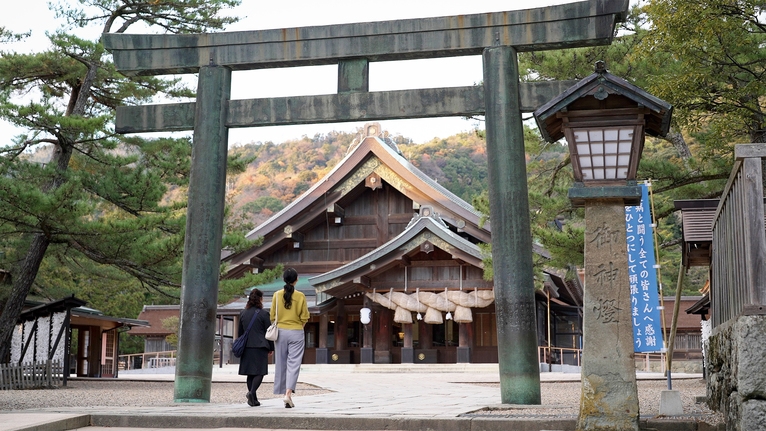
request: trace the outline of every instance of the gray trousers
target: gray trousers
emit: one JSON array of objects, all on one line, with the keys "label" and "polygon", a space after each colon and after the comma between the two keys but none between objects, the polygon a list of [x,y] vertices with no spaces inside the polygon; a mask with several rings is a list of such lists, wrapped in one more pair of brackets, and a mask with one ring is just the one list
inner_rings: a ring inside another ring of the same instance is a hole
[{"label": "gray trousers", "polygon": [[277,340],[275,342],[274,361],[275,359],[274,394],[285,394],[287,389],[295,390],[304,353],[305,346],[304,329],[297,330],[281,329],[280,327]]}]

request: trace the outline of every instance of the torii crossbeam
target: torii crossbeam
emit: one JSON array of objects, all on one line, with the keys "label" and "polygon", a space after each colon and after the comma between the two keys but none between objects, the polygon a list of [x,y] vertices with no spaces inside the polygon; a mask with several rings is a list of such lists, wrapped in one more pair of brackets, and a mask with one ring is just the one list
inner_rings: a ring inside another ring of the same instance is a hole
[{"label": "torii crossbeam", "polygon": [[[189,35],[103,34],[103,43],[113,54],[117,70],[128,76],[199,73],[196,102],[118,108],[116,130],[121,133],[194,130],[182,284],[181,317],[175,387],[175,402],[209,402],[210,395],[225,187],[228,128],[297,124],[475,115],[485,115],[489,158],[489,180],[500,377],[502,403],[538,405],[541,401],[536,335],[530,225],[521,111],[531,112],[573,84],[569,82],[519,83],[517,52],[611,44],[616,23],[624,19],[630,0],[592,0],[534,9],[415,19],[268,30]],[[369,62],[460,56],[483,55],[484,81],[482,86],[378,92],[369,92]],[[327,95],[230,101],[231,71],[325,64],[338,64],[338,94]]]}]

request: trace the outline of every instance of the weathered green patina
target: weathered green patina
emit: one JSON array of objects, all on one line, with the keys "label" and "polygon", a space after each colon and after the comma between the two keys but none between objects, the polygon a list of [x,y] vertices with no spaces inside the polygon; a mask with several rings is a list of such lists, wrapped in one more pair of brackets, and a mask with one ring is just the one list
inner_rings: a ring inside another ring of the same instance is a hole
[{"label": "weathered green patina", "polygon": [[224,123],[225,106],[230,96],[231,80],[231,70],[218,65],[200,68],[194,129],[183,265],[181,309],[174,398],[176,402],[209,402],[210,397],[218,290],[220,255],[222,237],[226,175],[228,131]]},{"label": "weathered green patina", "polygon": [[615,24],[627,12],[628,0],[590,0],[534,9],[428,18],[267,30],[184,35],[104,34],[103,39],[105,47],[112,52],[120,71],[128,75],[149,75],[195,73],[204,65],[215,64],[238,70],[336,64],[341,60],[363,58],[371,62],[476,55],[480,55],[488,46],[512,46],[518,51],[529,51],[609,44],[614,36]]},{"label": "weathered green patina", "polygon": [[537,354],[537,341],[533,277],[532,242],[530,226],[525,152],[521,111],[519,105],[519,77],[516,51],[510,47],[491,47],[484,51],[484,81],[487,111],[486,120],[487,152],[493,156],[488,158],[489,178],[489,192],[492,226],[493,265],[498,339],[498,352],[502,403],[514,404],[539,404],[541,400],[539,368]]},{"label": "weathered green patina", "polygon": [[[490,185],[502,399],[504,403],[535,404],[541,402],[534,321],[532,265],[521,116],[522,111],[532,112],[572,83],[519,84],[515,52],[610,44],[617,24],[627,12],[629,0],[590,0],[535,9],[444,17],[269,30],[191,35],[156,35],[104,34],[103,43],[113,54],[117,69],[127,75],[201,73],[197,102],[118,108],[116,130],[121,133],[194,130],[194,147],[184,262],[184,282],[175,401],[209,401],[215,314],[218,268],[217,254],[220,248],[227,128],[487,114]],[[369,92],[369,62],[474,55],[482,54],[485,62],[485,86],[379,92]],[[338,63],[338,94],[328,95],[229,101],[230,71]]]},{"label": "weathered green patina", "polygon": [[[449,116],[476,116],[485,114],[484,86],[406,90],[378,92],[348,91],[341,93],[339,84],[339,93],[327,95],[279,97],[260,99],[230,100],[227,110],[226,125],[230,128],[345,122],[350,121],[367,121],[409,118],[429,118]],[[195,101],[184,103],[118,107],[116,129],[118,133],[131,133],[194,130]],[[520,83],[521,112],[531,112],[571,86],[575,81]],[[345,82],[351,70],[341,68],[342,62],[339,66],[339,81]],[[360,78],[356,85],[363,85]]]}]

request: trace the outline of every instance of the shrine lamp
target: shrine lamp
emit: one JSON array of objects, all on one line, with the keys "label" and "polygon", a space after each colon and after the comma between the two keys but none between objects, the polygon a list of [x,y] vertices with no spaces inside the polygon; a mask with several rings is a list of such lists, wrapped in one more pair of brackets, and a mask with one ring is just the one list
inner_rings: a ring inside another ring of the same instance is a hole
[{"label": "shrine lamp", "polygon": [[547,142],[555,142],[564,137],[568,144],[575,182],[568,195],[574,206],[583,206],[586,198],[624,198],[629,206],[640,202],[640,188],[635,186],[636,174],[644,143],[645,135],[664,136],[668,133],[672,111],[672,106],[619,77],[614,76],[607,71],[604,62],[598,61],[593,74],[585,78],[534,112],[534,116],[542,136]]},{"label": "shrine lamp", "polygon": [[360,320],[362,324],[366,325],[370,323],[371,321],[371,309],[367,307],[365,307],[360,309]]}]

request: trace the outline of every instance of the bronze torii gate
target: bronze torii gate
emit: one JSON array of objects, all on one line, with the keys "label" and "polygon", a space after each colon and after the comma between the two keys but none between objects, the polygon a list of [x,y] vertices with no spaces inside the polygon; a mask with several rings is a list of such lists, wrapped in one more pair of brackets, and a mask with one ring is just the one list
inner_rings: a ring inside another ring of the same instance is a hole
[{"label": "bronze torii gate", "polygon": [[[116,129],[118,133],[194,130],[182,282],[181,317],[174,397],[176,402],[209,402],[210,397],[229,128],[451,116],[485,115],[489,166],[489,180],[500,377],[502,403],[538,405],[541,401],[535,317],[530,225],[521,111],[530,112],[571,86],[571,82],[519,83],[517,52],[610,44],[614,35],[616,23],[625,17],[630,0],[590,0],[535,9],[430,18],[267,30],[188,35],[103,34],[103,44],[113,53],[116,69],[126,75],[199,74],[196,102],[158,105],[121,107],[117,111]],[[369,92],[369,62],[474,55],[483,55],[483,86],[378,92]],[[338,64],[338,93],[329,95],[241,100],[230,100],[231,71],[324,64]]]}]

